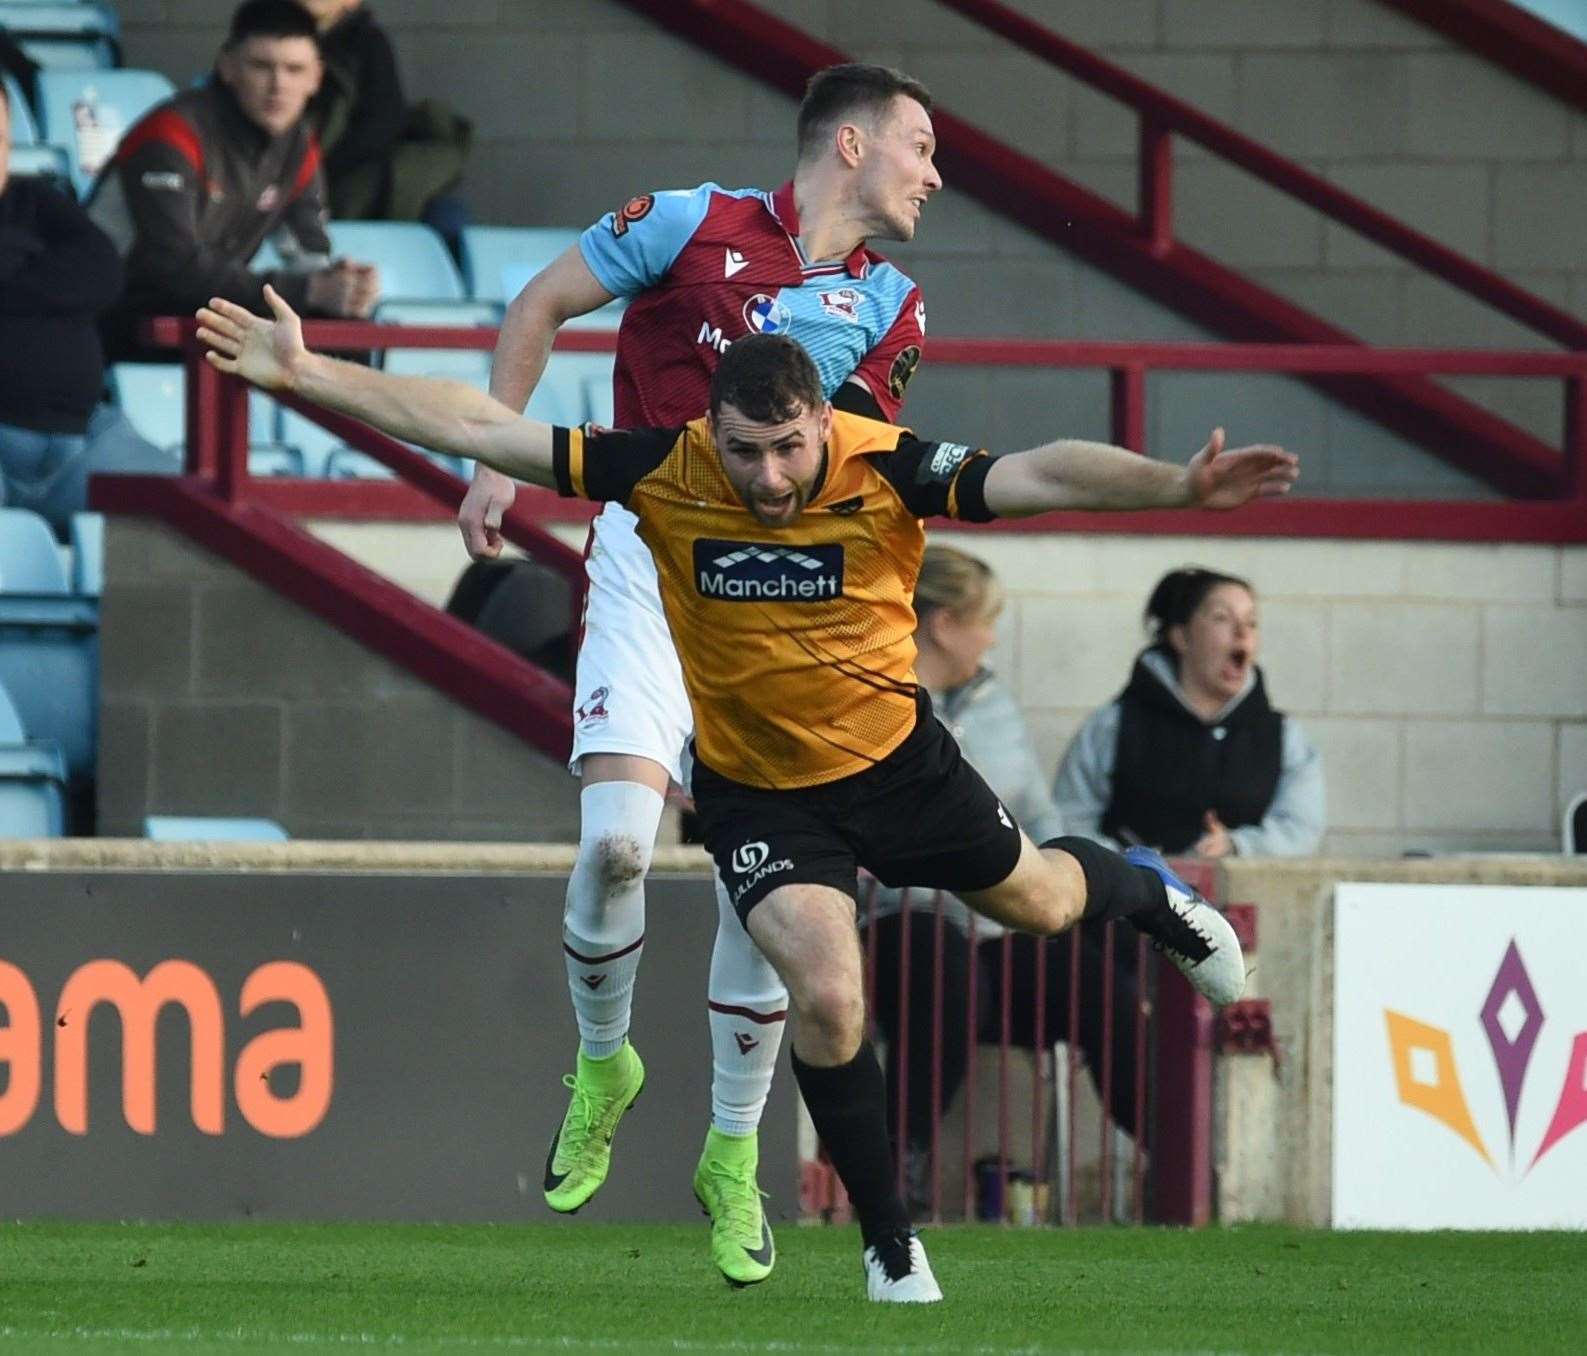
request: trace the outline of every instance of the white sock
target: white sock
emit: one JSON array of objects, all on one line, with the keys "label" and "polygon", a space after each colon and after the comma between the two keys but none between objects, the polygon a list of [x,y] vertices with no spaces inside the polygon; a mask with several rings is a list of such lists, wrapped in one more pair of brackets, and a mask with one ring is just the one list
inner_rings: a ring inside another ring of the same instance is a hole
[{"label": "white sock", "polygon": [[730,903],[719,875],[714,882],[720,920],[710,970],[708,1005],[713,1054],[712,1121],[725,1134],[744,1135],[756,1132],[767,1100],[786,1023],[788,996],[782,981],[751,938]]},{"label": "white sock", "polygon": [[577,861],[568,883],[563,929],[564,952],[570,992],[585,1056],[598,1059],[620,1050],[629,1030],[634,982],[642,952],[645,925],[644,878],[649,867],[664,802],[657,792],[639,783],[612,781],[587,784],[581,791],[581,831]]}]

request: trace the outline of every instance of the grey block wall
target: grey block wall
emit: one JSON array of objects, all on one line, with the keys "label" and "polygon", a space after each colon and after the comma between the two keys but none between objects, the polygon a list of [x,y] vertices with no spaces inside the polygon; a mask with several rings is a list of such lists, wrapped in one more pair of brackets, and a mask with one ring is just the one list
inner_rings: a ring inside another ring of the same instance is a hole
[{"label": "grey block wall", "polygon": [[[1023,10],[1563,306],[1587,309],[1587,263],[1581,256],[1587,119],[1370,0],[1021,0]],[[465,193],[481,221],[578,226],[642,189],[702,182],[774,184],[788,173],[793,104],[609,0],[371,0],[396,39],[410,96],[443,98],[475,119],[478,137]],[[943,105],[1126,206],[1134,206],[1135,122],[1130,112],[928,0],[784,0],[777,13],[857,57],[899,63],[927,80]],[[1451,292],[1224,163],[1186,147],[1180,151],[1176,219],[1183,238],[1319,314],[1379,344],[1541,345],[1506,319]],[[934,334],[1199,340],[1203,331],[950,189],[929,204],[917,244],[888,251],[924,285]],[[1235,439],[1278,439],[1304,450],[1308,493],[1483,497],[1480,485],[1290,380],[1184,375],[1150,381],[1152,452],[1182,458],[1220,421]],[[1096,373],[993,372],[932,364],[929,351],[907,413],[915,426],[1010,448],[1062,431],[1095,436],[1105,431],[1104,380]],[[161,68],[182,84],[209,64],[229,6],[209,0],[122,0],[128,63]],[[1475,381],[1460,388],[1549,439],[1558,437],[1561,406],[1557,382]]]},{"label": "grey block wall", "polygon": [[264,816],[280,821],[294,837],[336,839],[576,841],[578,784],[563,767],[226,563],[156,522],[113,516],[106,526],[106,587],[101,611],[101,727],[99,773],[99,833],[139,837],[147,814]]}]

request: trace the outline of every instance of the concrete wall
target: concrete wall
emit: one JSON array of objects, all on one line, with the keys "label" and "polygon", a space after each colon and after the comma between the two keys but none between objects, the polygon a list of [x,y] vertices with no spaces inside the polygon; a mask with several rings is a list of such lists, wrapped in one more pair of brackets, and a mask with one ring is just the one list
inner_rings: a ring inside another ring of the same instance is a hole
[{"label": "concrete wall", "polygon": [[[1587,307],[1587,267],[1579,257],[1587,119],[1368,0],[1123,0],[1023,0],[1028,12],[1568,308]],[[377,0],[398,44],[410,95],[445,98],[475,119],[479,136],[465,190],[483,221],[580,225],[643,188],[701,182],[773,183],[786,173],[793,105],[609,0]],[[777,12],[859,57],[902,63],[930,83],[944,105],[1128,206],[1134,193],[1134,121],[1116,105],[1019,53],[929,0],[787,0]],[[1531,338],[1242,174],[1187,149],[1176,188],[1179,227],[1186,240],[1376,343],[1519,344]],[[891,251],[926,288],[934,333],[1055,337],[1196,339],[1202,331],[951,190],[929,206],[919,244]],[[1476,483],[1288,380],[1177,375],[1151,381],[1153,452],[1187,456],[1216,421],[1237,439],[1276,438],[1307,451],[1309,493],[1481,496]],[[1106,432],[1105,384],[1100,374],[952,369],[930,363],[929,351],[908,412],[918,426],[971,434],[1000,447],[1026,445],[1059,428],[1093,437]],[[165,69],[181,84],[210,62],[226,7],[204,0],[122,0],[128,62]],[[1558,384],[1477,381],[1467,386],[1549,439],[1559,434]]]},{"label": "concrete wall", "polygon": [[577,839],[577,781],[537,752],[224,562],[154,522],[111,517],[106,534],[106,584],[101,613],[101,728],[99,758],[99,833],[139,837],[145,814],[256,815],[278,819],[294,837],[562,841]]}]

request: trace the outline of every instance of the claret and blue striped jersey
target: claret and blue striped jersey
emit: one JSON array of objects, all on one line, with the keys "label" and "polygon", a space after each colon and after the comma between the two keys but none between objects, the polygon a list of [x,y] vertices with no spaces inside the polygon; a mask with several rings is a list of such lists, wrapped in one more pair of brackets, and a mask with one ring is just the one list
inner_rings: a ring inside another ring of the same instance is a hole
[{"label": "claret and blue striped jersey", "polygon": [[596,279],[612,294],[633,299],[620,325],[614,381],[615,421],[621,428],[676,427],[705,412],[717,358],[734,340],[752,333],[785,333],[798,340],[813,357],[829,398],[853,375],[866,385],[885,419],[896,420],[908,382],[920,360],[925,330],[924,302],[912,279],[862,244],[843,260],[811,262],[798,244],[799,225],[791,182],[778,190],[726,189],[709,182],[696,188],[643,194],[601,219],[581,236],[581,253]]}]

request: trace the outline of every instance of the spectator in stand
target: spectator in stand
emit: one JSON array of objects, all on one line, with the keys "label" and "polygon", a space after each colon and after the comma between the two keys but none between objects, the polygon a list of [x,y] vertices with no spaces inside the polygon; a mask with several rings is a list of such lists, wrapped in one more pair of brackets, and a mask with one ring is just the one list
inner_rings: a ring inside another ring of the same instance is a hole
[{"label": "spectator in stand", "polygon": [[322,144],[332,217],[357,220],[423,220],[438,231],[457,255],[468,214],[459,200],[447,194],[463,172],[472,128],[455,114],[428,99],[410,109],[405,102],[393,45],[363,0],[298,0],[318,24],[326,75],[308,110]]},{"label": "spectator in stand", "polygon": [[1296,722],[1270,707],[1259,665],[1259,627],[1255,591],[1242,579],[1197,567],[1172,571],[1157,584],[1144,610],[1153,641],[1141,654],[1120,697],[1087,718],[1063,756],[1054,793],[1067,830],[1106,843],[1148,843],[1171,855],[1301,856],[1315,852],[1325,829],[1325,787],[1320,755]]},{"label": "spectator in stand", "polygon": [[[92,190],[87,210],[113,241],[126,266],[127,289],[103,328],[112,357],[136,356],[138,320],[154,314],[187,314],[216,295],[262,311],[265,282],[311,315],[366,318],[379,298],[379,275],[372,265],[330,258],[320,148],[304,111],[320,84],[322,67],[316,23],[294,0],[249,0],[237,9],[211,79],[155,108],[128,132]],[[248,262],[272,234],[286,265],[267,272],[253,272]]]},{"label": "spectator in stand", "polygon": [[41,513],[63,539],[68,535],[71,514],[85,507],[87,475],[93,471],[141,472],[178,470],[176,459],[138,438],[117,409],[100,405],[105,369],[97,328],[98,316],[121,291],[122,268],[113,246],[73,199],[48,184],[9,176],[11,111],[5,89],[0,83],[0,501]]},{"label": "spectator in stand", "polygon": [[[1067,832],[1032,751],[1030,736],[1015,698],[981,662],[994,643],[1004,597],[998,580],[986,563],[954,547],[928,544],[915,591],[917,678],[929,691],[938,717],[1014,818],[1031,838],[1043,841]],[[875,1017],[887,1039],[888,1121],[903,1160],[911,1212],[929,1209],[933,1065],[938,1056],[932,998],[936,980],[935,895],[876,888],[874,914],[862,904],[859,918],[876,932]],[[969,972],[976,965],[977,1040],[998,1042],[1004,1001],[1004,928],[969,911],[956,897],[944,896],[940,1109],[950,1105],[965,1076],[970,1036]],[[1069,942],[1013,936],[1007,997],[1014,1045],[1036,1049],[1038,954],[1046,971],[1041,1026],[1044,1045],[1063,1039],[1068,1025],[1071,966]],[[1122,928],[1113,941],[1114,1029],[1110,1112],[1118,1125],[1132,1135],[1136,1129],[1134,1040],[1136,933]],[[1076,929],[1082,956],[1080,1047],[1100,1091],[1104,925],[1090,921]],[[906,894],[911,908],[908,975],[909,993],[906,1126],[899,1135],[897,1090],[900,1071],[898,1022],[903,921],[900,913]]]}]

